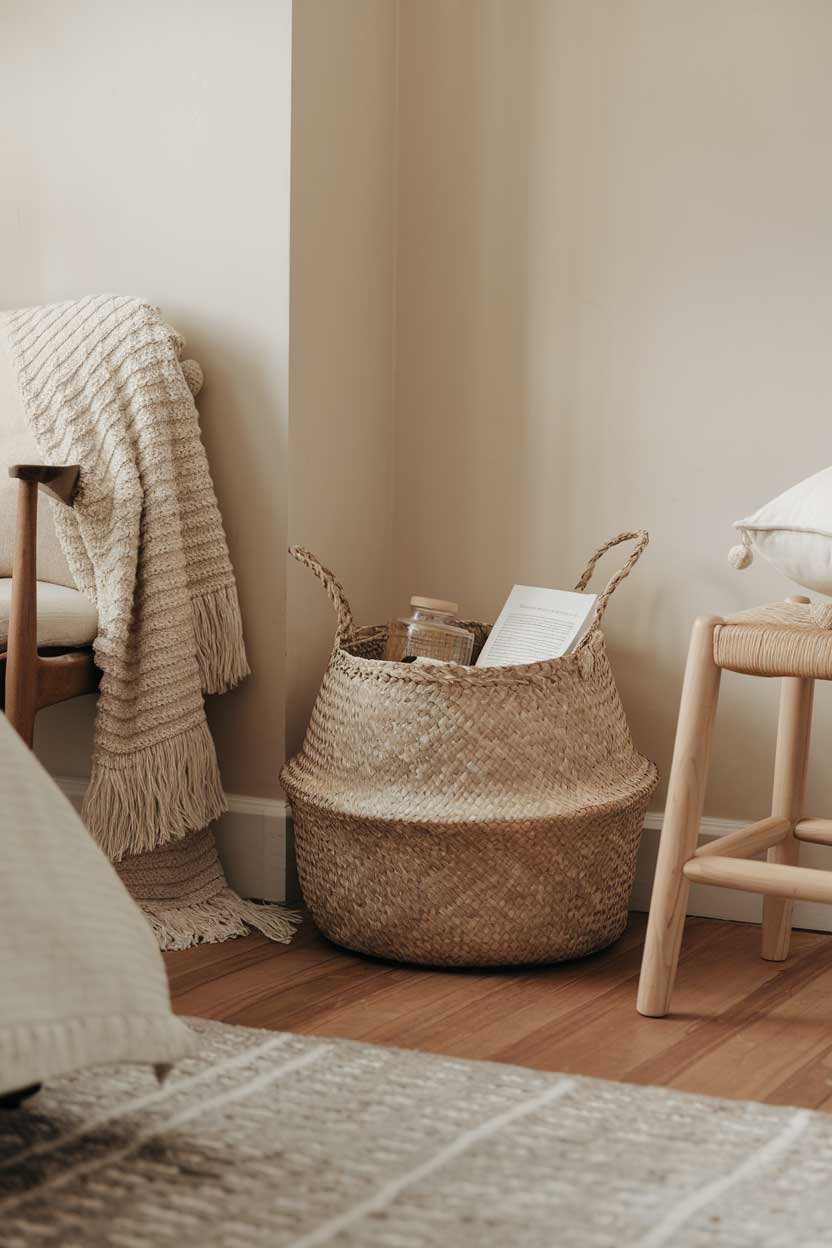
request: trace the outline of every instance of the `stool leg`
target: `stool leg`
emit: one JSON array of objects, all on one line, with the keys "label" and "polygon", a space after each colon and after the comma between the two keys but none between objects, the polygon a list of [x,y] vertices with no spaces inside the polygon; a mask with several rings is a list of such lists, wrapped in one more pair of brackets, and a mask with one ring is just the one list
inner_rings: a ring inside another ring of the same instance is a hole
[{"label": "stool leg", "polygon": [[707,776],[711,741],[721,673],[714,660],[714,629],[723,622],[717,617],[702,617],[694,624],[685,674],[666,807],[650,909],[637,1004],[638,1011],[646,1016],[661,1017],[667,1013],[675,979],[688,900],[689,884],[682,872],[683,865],[693,856],[697,844]]},{"label": "stool leg", "polygon": [[[792,830],[783,841],[768,850],[767,861],[780,864],[798,865],[799,843],[793,834],[794,826],[802,816],[811,727],[814,681],[807,678],[785,677],[782,682],[775,762],[772,814],[790,819]],[[793,900],[766,895],[763,902],[762,939],[761,955],[765,960],[782,961],[788,956],[792,924]]]}]

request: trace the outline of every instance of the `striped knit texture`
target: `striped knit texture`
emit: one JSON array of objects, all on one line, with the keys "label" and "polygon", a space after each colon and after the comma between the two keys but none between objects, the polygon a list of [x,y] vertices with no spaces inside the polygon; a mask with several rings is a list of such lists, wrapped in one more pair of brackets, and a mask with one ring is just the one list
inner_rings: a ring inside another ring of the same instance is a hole
[{"label": "striped knit texture", "polygon": [[195,404],[178,359],[183,342],[162,320],[158,309],[131,298],[105,296],[13,312],[8,317],[9,339],[27,414],[41,453],[49,462],[81,464],[81,483],[74,508],[55,508],[56,527],[78,588],[98,606],[99,626],[94,655],[103,674],[97,713],[92,777],[84,812],[92,833],[113,860],[144,851],[210,823],[226,808],[215,753],[205,718],[202,693],[231,688],[247,671],[233,570],[201,440]]},{"label": "striped knit texture", "polygon": [[[113,862],[143,854],[204,829],[226,809],[215,750],[204,712],[203,692],[218,693],[235,686],[248,672],[234,575],[200,432],[192,390],[198,390],[202,375],[194,361],[179,362],[185,341],[163,322],[159,309],[130,297],[100,296],[8,313],[5,326],[27,416],[41,455],[47,462],[80,464],[80,485],[73,508],[54,508],[56,528],[77,586],[97,606],[99,632],[94,644],[96,663],[102,671],[91,778],[83,813],[92,834]],[[170,921],[159,942],[181,947],[184,933]],[[195,923],[192,939],[224,939],[220,931]],[[142,873],[156,869],[148,859]]]},{"label": "striped knit texture", "polygon": [[188,948],[195,943],[215,943],[246,934],[254,927],[274,941],[289,943],[300,915],[275,904],[260,904],[240,898],[227,884],[212,830],[206,829],[169,843],[150,853],[126,857],[115,865],[121,880],[147,917],[161,947],[167,950]]}]

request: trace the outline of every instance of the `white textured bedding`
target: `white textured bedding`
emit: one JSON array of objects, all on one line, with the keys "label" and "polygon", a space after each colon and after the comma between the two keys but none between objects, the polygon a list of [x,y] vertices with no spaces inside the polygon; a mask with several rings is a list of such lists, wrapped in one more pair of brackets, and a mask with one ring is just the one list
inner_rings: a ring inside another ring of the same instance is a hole
[{"label": "white textured bedding", "polygon": [[163,963],[150,927],[64,796],[0,713],[0,1093],[15,1090],[65,1072],[101,1063],[138,1062],[164,1066],[191,1051],[190,1032],[171,1012]]}]

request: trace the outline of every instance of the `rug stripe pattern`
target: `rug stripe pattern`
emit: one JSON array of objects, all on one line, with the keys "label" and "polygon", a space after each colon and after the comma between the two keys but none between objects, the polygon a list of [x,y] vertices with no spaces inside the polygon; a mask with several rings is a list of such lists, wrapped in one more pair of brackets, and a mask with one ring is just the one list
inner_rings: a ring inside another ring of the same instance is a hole
[{"label": "rug stripe pattern", "polygon": [[430,1245],[529,1248],[764,1248],[827,1243],[831,1216],[832,1118],[823,1114],[699,1096],[299,1035],[280,1035],[199,1021],[197,1052],[178,1066],[163,1089],[154,1088],[145,1069],[124,1067],[84,1072],[56,1081],[18,1111],[0,1115],[0,1240],[5,1248],[155,1248],[234,1244],[236,1248],[426,1248]]}]

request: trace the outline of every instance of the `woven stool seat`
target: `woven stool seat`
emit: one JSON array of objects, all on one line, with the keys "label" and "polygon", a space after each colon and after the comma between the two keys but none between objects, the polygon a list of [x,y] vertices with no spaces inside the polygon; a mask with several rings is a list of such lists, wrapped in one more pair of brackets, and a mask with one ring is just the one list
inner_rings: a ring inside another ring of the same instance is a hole
[{"label": "woven stool seat", "polygon": [[714,630],[714,659],[718,667],[752,675],[777,677],[790,676],[832,680],[832,604],[796,603],[785,601],[743,611],[726,620]]}]

